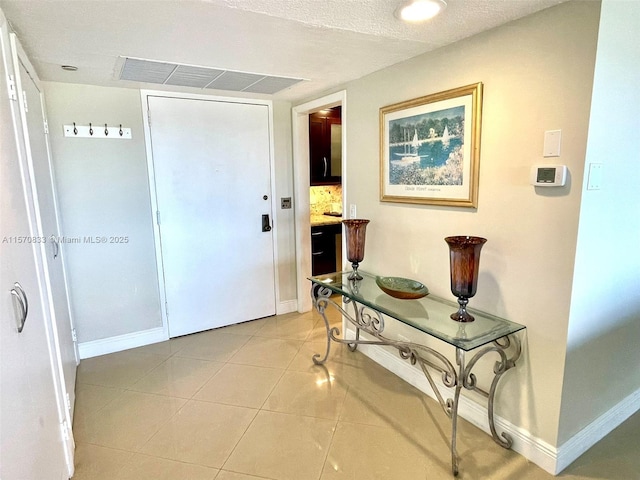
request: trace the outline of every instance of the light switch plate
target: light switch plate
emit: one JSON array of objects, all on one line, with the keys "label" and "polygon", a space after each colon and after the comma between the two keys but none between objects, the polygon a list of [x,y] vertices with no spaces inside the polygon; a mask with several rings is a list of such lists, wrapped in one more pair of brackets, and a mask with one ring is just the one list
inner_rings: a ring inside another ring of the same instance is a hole
[{"label": "light switch plate", "polygon": [[550,131],[545,131],[544,138],[543,157],[560,157],[561,141],[561,130],[552,130]]}]

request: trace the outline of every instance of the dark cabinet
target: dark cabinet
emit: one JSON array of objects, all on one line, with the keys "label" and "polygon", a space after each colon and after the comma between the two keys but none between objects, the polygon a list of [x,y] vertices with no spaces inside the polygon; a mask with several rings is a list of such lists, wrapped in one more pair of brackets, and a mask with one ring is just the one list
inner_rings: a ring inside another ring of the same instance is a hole
[{"label": "dark cabinet", "polygon": [[342,154],[341,107],[336,107],[310,114],[309,119],[310,172],[310,185],[341,184]]},{"label": "dark cabinet", "polygon": [[333,224],[335,225],[317,226],[311,227],[312,259],[312,275],[319,275],[336,272],[336,262],[337,258],[336,251],[336,235],[341,234],[341,224]]}]

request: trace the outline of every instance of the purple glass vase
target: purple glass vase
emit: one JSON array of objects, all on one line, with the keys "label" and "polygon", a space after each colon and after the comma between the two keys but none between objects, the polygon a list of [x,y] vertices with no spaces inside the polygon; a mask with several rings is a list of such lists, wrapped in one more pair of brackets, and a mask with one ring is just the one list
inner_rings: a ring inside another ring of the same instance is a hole
[{"label": "purple glass vase", "polygon": [[451,291],[458,299],[459,307],[458,311],[450,315],[451,319],[461,322],[470,322],[474,321],[474,317],[465,310],[469,299],[476,294],[479,268],[480,254],[482,247],[487,240],[485,238],[469,236],[454,236],[445,238],[450,250],[450,263]]}]

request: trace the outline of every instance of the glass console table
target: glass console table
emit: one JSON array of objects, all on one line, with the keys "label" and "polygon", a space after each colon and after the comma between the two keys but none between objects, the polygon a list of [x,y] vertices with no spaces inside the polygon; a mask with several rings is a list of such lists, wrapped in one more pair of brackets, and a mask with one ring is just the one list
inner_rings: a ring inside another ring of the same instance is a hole
[{"label": "glass console table", "polygon": [[[478,392],[488,400],[488,422],[493,440],[504,448],[511,448],[512,438],[505,432],[498,436],[494,422],[494,398],[498,381],[505,372],[514,366],[521,353],[521,342],[515,334],[526,327],[470,308],[469,310],[475,317],[475,322],[461,323],[450,319],[449,315],[457,310],[457,304],[431,295],[415,300],[396,299],[383,292],[376,283],[376,276],[359,270],[363,280],[348,280],[349,271],[311,277],[311,295],[316,309],[324,320],[327,333],[327,341],[325,355],[317,354],[313,355],[313,363],[320,365],[327,361],[332,341],[346,344],[354,352],[358,344],[393,346],[398,349],[400,357],[420,366],[446,415],[452,419],[451,451],[453,475],[458,475],[458,457],[456,449],[456,437],[459,400],[462,388]],[[385,314],[415,329],[455,347],[455,367],[445,355],[425,345],[390,338],[383,335]],[[476,386],[476,375],[472,371],[479,359],[492,352],[496,353],[498,357],[493,369],[493,378],[488,392]],[[324,312],[328,306],[338,309],[346,320],[355,326],[355,339],[340,338],[340,329],[331,326]],[[445,398],[431,376],[434,371],[440,374],[444,385],[453,389],[453,398]],[[349,313],[329,297],[334,294],[341,295],[345,305],[353,305],[353,314]],[[474,355],[467,361],[464,353],[472,351]],[[370,337],[361,340],[361,332],[367,333]]]}]

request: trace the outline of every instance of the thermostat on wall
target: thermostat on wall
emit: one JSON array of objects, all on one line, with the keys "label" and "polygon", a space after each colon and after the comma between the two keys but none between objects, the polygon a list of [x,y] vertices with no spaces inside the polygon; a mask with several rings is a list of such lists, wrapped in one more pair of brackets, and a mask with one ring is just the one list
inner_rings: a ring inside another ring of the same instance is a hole
[{"label": "thermostat on wall", "polygon": [[567,169],[566,165],[534,165],[531,170],[531,178],[530,183],[535,186],[564,186],[566,182]]}]

